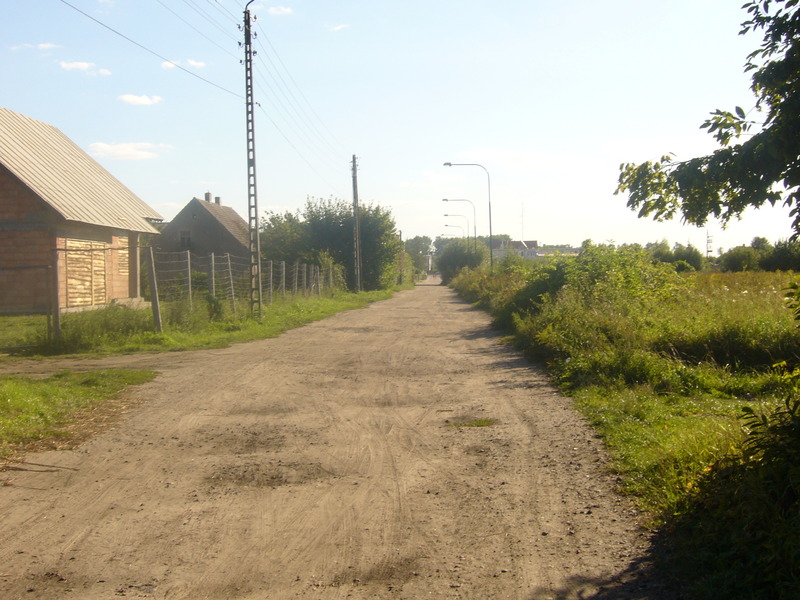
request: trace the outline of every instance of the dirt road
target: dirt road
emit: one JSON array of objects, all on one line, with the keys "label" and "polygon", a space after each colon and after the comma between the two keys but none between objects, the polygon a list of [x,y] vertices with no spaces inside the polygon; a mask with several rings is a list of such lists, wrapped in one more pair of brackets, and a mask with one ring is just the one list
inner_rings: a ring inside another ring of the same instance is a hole
[{"label": "dirt road", "polygon": [[[344,313],[267,340],[220,350],[61,363],[77,370],[101,365],[157,368],[156,380],[131,392],[136,405],[119,424],[73,450],[31,454],[0,477],[0,598],[106,600],[120,597],[166,599],[423,599],[667,598],[642,564],[649,538],[637,528],[635,511],[613,492],[613,479],[605,472],[602,446],[564,397],[551,387],[542,373],[499,342],[485,314],[461,302],[450,289],[435,285],[422,285],[364,309]],[[46,361],[14,367],[31,373],[54,367]],[[493,423],[483,427],[456,426],[482,419]]]}]

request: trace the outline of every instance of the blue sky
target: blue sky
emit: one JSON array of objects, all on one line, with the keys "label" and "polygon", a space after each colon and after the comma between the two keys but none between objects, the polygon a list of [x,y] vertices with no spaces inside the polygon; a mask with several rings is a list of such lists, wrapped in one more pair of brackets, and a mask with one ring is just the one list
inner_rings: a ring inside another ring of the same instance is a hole
[{"label": "blue sky", "polygon": [[[761,39],[737,35],[745,15],[738,0],[575,0],[569,3],[535,0],[280,0],[273,2],[254,1],[249,7],[256,18],[255,111],[259,212],[300,210],[308,197],[352,199],[351,156],[358,155],[360,200],[390,209],[404,237],[452,235],[473,224],[472,209],[467,203],[443,204],[442,198],[469,198],[476,207],[478,235],[488,233],[487,176],[477,167],[443,167],[443,162],[483,164],[491,176],[493,232],[554,244],[579,244],[587,238],[596,242],[643,243],[665,239],[705,249],[708,235],[714,252],[763,236],[773,241],[790,236],[788,212],[782,208],[752,211],[724,230],[716,221],[701,229],[638,218],[614,192],[620,163],[655,159],[669,151],[684,159],[713,150],[715,141],[698,127],[713,109],[755,105],[742,64]],[[244,0],[0,0],[0,105],[58,127],[168,221],[188,200],[209,191],[247,218],[244,86],[240,25]]]}]

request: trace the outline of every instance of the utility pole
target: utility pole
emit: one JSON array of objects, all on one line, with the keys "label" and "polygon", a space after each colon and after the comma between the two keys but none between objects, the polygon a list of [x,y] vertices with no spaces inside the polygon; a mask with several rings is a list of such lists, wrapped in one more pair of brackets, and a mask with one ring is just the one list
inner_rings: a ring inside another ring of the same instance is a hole
[{"label": "utility pole", "polygon": [[358,199],[357,172],[357,157],[353,154],[352,161],[353,199],[354,227],[354,268],[356,292],[363,292],[362,283],[362,265],[359,206]]},{"label": "utility pole", "polygon": [[249,5],[255,0],[250,0],[245,7],[244,16],[245,80],[247,139],[248,202],[249,230],[250,268],[250,295],[251,313],[260,317],[262,308],[261,264],[256,176],[253,83],[252,60],[253,55],[252,46],[251,23]]}]

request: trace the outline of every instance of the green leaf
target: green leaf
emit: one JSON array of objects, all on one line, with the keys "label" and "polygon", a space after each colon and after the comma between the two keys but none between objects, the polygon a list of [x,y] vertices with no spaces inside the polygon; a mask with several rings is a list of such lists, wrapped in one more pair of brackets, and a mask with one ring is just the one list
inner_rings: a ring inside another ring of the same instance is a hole
[{"label": "green leaf", "polygon": [[741,118],[744,119],[746,115],[745,114],[744,110],[740,107],[739,106],[735,107],[735,109],[736,114]]}]

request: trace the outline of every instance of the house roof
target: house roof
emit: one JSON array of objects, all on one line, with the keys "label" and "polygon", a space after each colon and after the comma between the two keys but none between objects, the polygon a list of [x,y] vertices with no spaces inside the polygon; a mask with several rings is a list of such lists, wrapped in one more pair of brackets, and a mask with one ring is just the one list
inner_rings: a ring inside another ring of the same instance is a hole
[{"label": "house roof", "polygon": [[116,179],[58,129],[50,125],[0,107],[0,163],[66,220],[136,232],[159,233],[149,220],[161,220],[161,216]]},{"label": "house roof", "polygon": [[202,200],[194,197],[181,212],[188,211],[196,208],[206,211],[217,221],[236,239],[246,248],[249,248],[249,227],[247,223],[232,207],[226,206],[212,202]]}]

